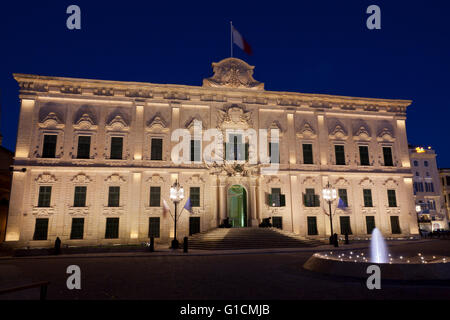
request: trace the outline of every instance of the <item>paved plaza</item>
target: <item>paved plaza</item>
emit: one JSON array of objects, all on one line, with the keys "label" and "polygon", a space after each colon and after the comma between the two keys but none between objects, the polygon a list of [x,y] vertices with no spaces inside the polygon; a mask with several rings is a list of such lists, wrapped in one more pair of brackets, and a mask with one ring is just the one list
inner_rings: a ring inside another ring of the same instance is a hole
[{"label": "paved plaza", "polygon": [[[183,255],[182,250],[176,254],[165,250],[153,253],[84,254],[52,257],[39,257],[17,258],[4,257],[0,259],[0,289],[44,280],[51,282],[48,291],[48,299],[80,299],[170,299],[229,300],[254,299],[450,299],[450,282],[438,282],[406,283],[382,281],[382,290],[368,290],[363,280],[332,277],[303,270],[302,266],[315,251],[332,250],[328,245],[315,248],[297,249],[248,251],[227,251],[217,252],[195,251]],[[433,255],[450,255],[450,240],[422,240],[418,241],[396,242],[390,244],[390,252],[394,255],[412,256],[418,253]],[[66,270],[69,265],[77,265],[81,268],[82,290],[68,290],[66,286],[67,277]],[[0,299],[37,299],[39,290],[31,289],[19,293],[0,296]],[[360,243],[347,246],[342,246],[338,249],[360,251],[367,248],[368,243]]]}]

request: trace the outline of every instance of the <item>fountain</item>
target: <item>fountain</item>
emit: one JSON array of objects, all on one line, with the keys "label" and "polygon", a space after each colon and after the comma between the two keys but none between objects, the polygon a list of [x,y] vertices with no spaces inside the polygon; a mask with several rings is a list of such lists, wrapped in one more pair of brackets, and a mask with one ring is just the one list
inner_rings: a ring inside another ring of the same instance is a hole
[{"label": "fountain", "polygon": [[427,256],[417,252],[417,255],[411,256],[401,255],[397,257],[392,256],[388,251],[385,240],[379,230],[375,228],[372,232],[370,244],[370,256],[363,249],[345,250],[341,250],[316,253],[311,256],[303,266],[307,270],[324,273],[329,275],[362,278],[368,278],[367,268],[372,265],[379,265],[382,279],[397,280],[450,280],[450,261],[449,257],[439,256]]},{"label": "fountain", "polygon": [[389,257],[388,259],[388,254],[385,241],[380,231],[376,228],[372,230],[372,236],[370,250],[371,255],[370,257],[370,261],[376,263],[388,263]]}]

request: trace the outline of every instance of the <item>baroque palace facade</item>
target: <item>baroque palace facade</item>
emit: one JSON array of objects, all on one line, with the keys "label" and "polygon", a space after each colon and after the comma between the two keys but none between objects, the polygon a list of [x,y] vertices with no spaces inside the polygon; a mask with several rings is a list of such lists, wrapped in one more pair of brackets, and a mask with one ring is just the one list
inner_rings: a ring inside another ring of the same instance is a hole
[{"label": "baroque palace facade", "polygon": [[[178,180],[192,204],[192,212],[184,211],[178,223],[178,238],[217,227],[228,217],[234,227],[255,227],[265,218],[271,217],[274,226],[312,238],[327,238],[330,233],[328,207],[322,198],[322,189],[329,181],[346,204],[346,208],[336,208],[337,200],[333,203],[335,232],[367,237],[375,226],[386,236],[410,236],[418,233],[413,194],[413,184],[405,125],[407,107],[412,101],[378,99],[266,91],[263,84],[253,78],[253,67],[236,58],[228,58],[213,64],[214,76],[204,80],[202,86],[173,85],[80,79],[18,74],[14,75],[20,87],[21,107],[6,242],[13,246],[50,247],[58,236],[67,245],[137,243],[148,240],[150,234],[166,242],[173,236],[173,219],[163,209],[163,199],[174,209],[169,197],[170,186]],[[228,162],[224,165],[208,165],[198,157],[209,142],[194,137],[191,143],[191,164],[174,164],[171,154],[176,142],[171,139],[171,133],[180,128],[192,130],[198,120],[204,129],[279,129],[279,143],[270,143],[269,150],[279,150],[279,171],[271,174],[264,173],[261,164],[250,165],[245,159],[249,150],[232,153],[247,144],[240,135],[226,137],[225,153],[231,152],[238,163]]]}]

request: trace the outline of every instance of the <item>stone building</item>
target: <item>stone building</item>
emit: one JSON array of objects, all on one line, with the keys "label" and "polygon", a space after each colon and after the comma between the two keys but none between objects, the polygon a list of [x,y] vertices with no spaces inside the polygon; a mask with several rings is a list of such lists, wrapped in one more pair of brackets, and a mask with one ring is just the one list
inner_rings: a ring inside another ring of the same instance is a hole
[{"label": "stone building", "polygon": [[10,195],[11,188],[12,174],[9,167],[13,165],[13,153],[9,150],[2,146],[2,137],[0,133],[0,244],[4,241],[6,233],[6,228]]},{"label": "stone building", "polygon": [[[442,168],[438,170],[440,175],[441,180],[442,194],[447,211],[447,220],[450,221],[450,173],[450,168]],[[449,223],[448,227],[450,230],[450,222]]]},{"label": "stone building", "polygon": [[[178,226],[178,237],[218,227],[227,217],[234,227],[256,227],[265,217],[272,217],[273,226],[311,238],[327,238],[330,232],[329,217],[325,214],[327,206],[322,199],[322,189],[329,181],[348,207],[334,210],[334,232],[367,236],[376,225],[384,235],[404,237],[418,233],[405,122],[410,101],[266,91],[263,84],[253,78],[253,67],[239,59],[229,58],[213,64],[214,76],[204,80],[202,86],[175,85],[81,79],[14,74],[20,88],[21,109],[14,167],[17,171],[26,167],[26,172],[14,172],[6,241],[12,245],[49,246],[57,236],[68,245],[138,243],[153,235],[166,242],[173,234],[173,222],[170,214],[165,213],[163,202],[167,201],[173,213],[173,205],[169,197],[170,186],[177,180],[183,187],[192,204],[192,212],[183,211]],[[201,153],[209,144],[207,137],[193,133],[188,157],[193,162],[175,164],[173,134],[178,129],[185,129],[192,133],[197,122],[204,129],[215,129],[225,133],[225,164],[206,164]],[[246,137],[226,131],[239,129],[277,129],[279,141],[259,139],[258,149],[269,148],[270,163],[280,163],[277,172],[265,173],[260,157],[255,165],[246,161],[248,153],[256,152]]]},{"label": "stone building", "polygon": [[427,148],[411,146],[410,150],[410,154],[413,177],[413,185],[416,207],[416,211],[418,215],[419,223],[421,229],[429,231],[434,231],[440,229],[447,229],[448,225],[447,210],[442,192],[442,188],[440,182],[439,170],[438,170],[435,151],[429,147]]}]

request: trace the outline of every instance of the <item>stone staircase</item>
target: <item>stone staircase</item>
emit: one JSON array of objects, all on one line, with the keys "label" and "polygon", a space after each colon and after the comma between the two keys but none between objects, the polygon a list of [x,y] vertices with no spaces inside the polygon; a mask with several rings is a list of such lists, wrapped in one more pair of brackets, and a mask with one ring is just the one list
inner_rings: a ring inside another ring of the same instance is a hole
[{"label": "stone staircase", "polygon": [[293,248],[312,247],[324,244],[323,242],[316,240],[308,240],[293,233],[274,228],[217,228],[205,232],[199,233],[189,237],[189,248],[193,249],[208,250],[227,250],[250,249],[285,248]]}]

